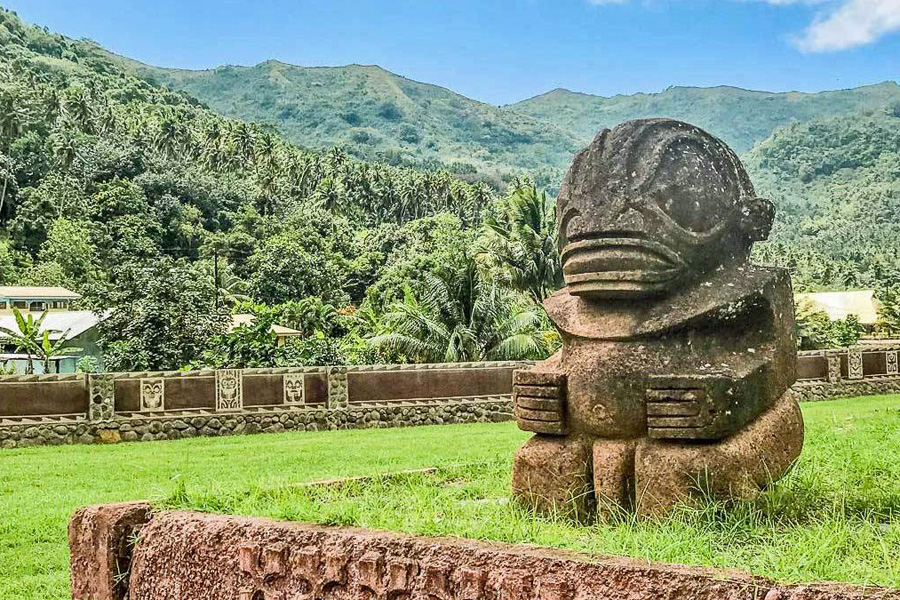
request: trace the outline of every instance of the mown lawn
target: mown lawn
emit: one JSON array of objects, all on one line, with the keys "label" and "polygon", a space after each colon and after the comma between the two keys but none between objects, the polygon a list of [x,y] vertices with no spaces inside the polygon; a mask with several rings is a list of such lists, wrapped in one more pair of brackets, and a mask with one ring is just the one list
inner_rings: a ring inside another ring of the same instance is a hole
[{"label": "mown lawn", "polygon": [[[432,535],[451,535],[556,546],[597,553],[627,555],[658,561],[745,568],[761,575],[792,581],[838,580],[900,587],[900,396],[883,396],[806,405],[807,443],[798,465],[786,478],[756,501],[726,507],[708,502],[679,510],[672,518],[649,522],[622,521],[583,528],[561,520],[532,518],[507,500],[513,450],[527,437],[511,423],[394,429],[286,434],[97,446],[39,448],[0,451],[0,598],[35,600],[68,599],[66,521],[75,508],[87,504],[150,498],[166,505],[203,510],[390,529]],[[337,477],[383,473],[436,466],[437,472],[386,477],[369,482],[323,487],[298,487],[291,484]]]}]

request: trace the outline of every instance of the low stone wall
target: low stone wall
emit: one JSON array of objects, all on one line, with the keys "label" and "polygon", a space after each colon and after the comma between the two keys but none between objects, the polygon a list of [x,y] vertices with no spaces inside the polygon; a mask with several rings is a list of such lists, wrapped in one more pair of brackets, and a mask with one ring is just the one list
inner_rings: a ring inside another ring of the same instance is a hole
[{"label": "low stone wall", "polygon": [[834,383],[809,381],[799,381],[791,388],[798,400],[802,402],[810,402],[852,397],[892,394],[900,394],[900,377],[886,377],[884,378],[872,378],[861,381],[843,381]]},{"label": "low stone wall", "polygon": [[157,416],[119,418],[98,422],[75,420],[11,425],[0,427],[0,448],[8,448],[50,445],[104,443],[182,439],[203,436],[220,436],[291,431],[311,431],[335,429],[376,428],[480,422],[498,422],[512,419],[512,400],[506,396],[485,399],[457,400],[411,405],[377,406],[356,406],[345,409],[287,409],[238,413],[221,415],[189,413]]},{"label": "low stone wall", "polygon": [[[274,600],[316,599],[327,600],[590,600],[596,599],[665,600],[899,600],[900,590],[832,584],[814,585],[784,585],[735,570],[695,568],[593,556],[526,546],[401,535],[392,533],[185,512],[153,513],[148,504],[134,503],[85,508],[72,517],[69,529],[72,596],[74,600]],[[137,533],[136,547],[129,543]]]},{"label": "low stone wall", "polygon": [[[511,418],[512,372],[529,362],[488,362],[414,365],[378,365],[174,372],[152,372],[97,374],[64,374],[0,377],[0,448],[81,443],[107,443],[285,431],[398,426],[504,420]],[[900,393],[899,346],[869,346],[799,353],[798,380],[793,389],[801,402],[862,395]]]},{"label": "low stone wall", "polygon": [[111,443],[286,431],[409,426],[435,424],[511,420],[512,372],[529,362],[484,362],[416,365],[378,365],[174,372],[44,375],[0,377],[0,448],[79,443]]},{"label": "low stone wall", "polygon": [[798,360],[798,380],[793,389],[799,401],[817,401],[848,397],[900,393],[900,346],[867,344],[848,348],[799,352]]}]

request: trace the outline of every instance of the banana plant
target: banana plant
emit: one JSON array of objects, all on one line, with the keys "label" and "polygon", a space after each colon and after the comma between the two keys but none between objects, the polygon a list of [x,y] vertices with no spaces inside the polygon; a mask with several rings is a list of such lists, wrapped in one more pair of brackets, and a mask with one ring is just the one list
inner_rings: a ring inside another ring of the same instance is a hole
[{"label": "banana plant", "polygon": [[44,330],[40,345],[36,354],[43,363],[44,367],[44,373],[50,373],[52,357],[60,354],[64,351],[77,353],[83,351],[80,347],[67,346],[69,341],[68,336],[71,330],[67,330],[61,334],[59,338],[53,343],[50,339],[51,330]]},{"label": "banana plant", "polygon": [[[0,326],[0,334],[4,335],[3,343],[15,346],[15,352],[26,354],[27,360],[25,374],[33,374],[33,368],[32,357],[41,351],[41,326],[47,314],[46,310],[36,320],[31,312],[24,316],[17,308],[12,308],[18,331]],[[45,334],[50,334],[49,330]]]}]

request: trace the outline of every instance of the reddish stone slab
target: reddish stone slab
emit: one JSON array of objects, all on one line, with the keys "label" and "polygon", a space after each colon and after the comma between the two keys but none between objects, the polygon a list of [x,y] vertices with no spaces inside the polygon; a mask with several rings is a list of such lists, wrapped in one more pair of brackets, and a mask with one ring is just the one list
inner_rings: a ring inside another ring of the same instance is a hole
[{"label": "reddish stone slab", "polygon": [[[637,560],[601,558],[528,546],[418,537],[348,528],[334,528],[269,520],[180,512],[158,513],[142,528],[130,567],[129,600],[525,600],[900,600],[900,591],[839,585],[811,586],[781,586],[739,571],[648,564]],[[88,508],[75,516],[70,529],[73,558],[73,588],[76,600],[106,600],[114,597],[96,579],[110,573],[108,558],[112,553],[90,542],[120,539],[103,531],[105,525],[122,532],[121,524],[141,521],[126,519],[127,507]],[[134,515],[146,515],[137,504]],[[83,595],[98,589],[96,596]]]},{"label": "reddish stone slab", "polygon": [[134,536],[150,518],[151,508],[148,503],[135,502],[94,506],[81,509],[74,514],[69,523],[68,536],[70,551],[70,568],[72,596],[74,600],[122,600],[127,597],[128,579],[133,548],[131,544]]}]

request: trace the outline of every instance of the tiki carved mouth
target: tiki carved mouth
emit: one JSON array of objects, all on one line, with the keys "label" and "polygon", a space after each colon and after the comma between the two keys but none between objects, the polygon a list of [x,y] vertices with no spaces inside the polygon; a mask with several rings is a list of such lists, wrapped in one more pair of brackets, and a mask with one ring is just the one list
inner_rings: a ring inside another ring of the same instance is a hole
[{"label": "tiki carved mouth", "polygon": [[641,237],[640,236],[595,237],[571,242],[562,249],[561,256],[565,281],[571,293],[578,295],[618,296],[627,297],[663,290],[683,274],[685,266],[679,254],[664,245]]}]

